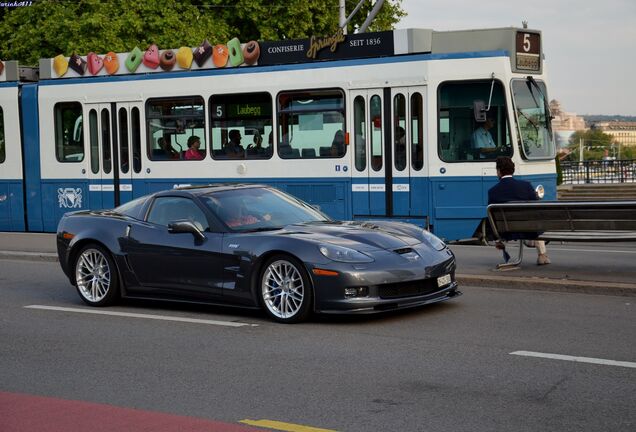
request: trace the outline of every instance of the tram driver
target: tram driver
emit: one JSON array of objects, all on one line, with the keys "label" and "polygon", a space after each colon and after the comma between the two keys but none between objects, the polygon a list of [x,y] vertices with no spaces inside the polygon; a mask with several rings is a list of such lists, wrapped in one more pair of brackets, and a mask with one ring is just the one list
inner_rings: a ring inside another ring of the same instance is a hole
[{"label": "tram driver", "polygon": [[478,153],[480,159],[493,158],[497,151],[497,146],[492,137],[490,130],[495,124],[494,118],[489,116],[484,122],[480,122],[478,128],[473,132],[472,139],[472,146]]}]

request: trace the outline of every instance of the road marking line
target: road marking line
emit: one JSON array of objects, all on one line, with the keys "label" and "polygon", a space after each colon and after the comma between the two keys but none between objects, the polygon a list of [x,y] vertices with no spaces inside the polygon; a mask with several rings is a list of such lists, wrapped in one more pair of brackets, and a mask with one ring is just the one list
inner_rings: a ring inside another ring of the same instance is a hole
[{"label": "road marking line", "polygon": [[636,368],[636,362],[617,361],[604,359],[583,357],[536,352],[524,351],[517,351],[509,353],[513,355],[533,357],[569,361],[604,365],[611,366],[616,366],[632,368]]},{"label": "road marking line", "polygon": [[328,429],[318,428],[296,424],[262,419],[263,420],[252,420],[246,419],[238,422],[254,426],[261,427],[278,430],[289,432],[337,432],[334,430]]},{"label": "road marking line", "polygon": [[167,316],[148,314],[143,314],[123,312],[107,311],[78,308],[73,308],[38,305],[28,305],[23,308],[56,311],[68,312],[115,316],[149,319],[191,323],[213,325],[232,327],[240,327],[249,326],[254,327],[259,325],[255,324],[212,320],[197,319],[173,316]]},{"label": "road marking line", "polygon": [[568,251],[587,252],[592,252],[596,253],[598,252],[619,253],[632,254],[636,254],[636,251],[622,250],[616,250],[594,249],[572,249],[566,248],[550,247],[550,250]]}]

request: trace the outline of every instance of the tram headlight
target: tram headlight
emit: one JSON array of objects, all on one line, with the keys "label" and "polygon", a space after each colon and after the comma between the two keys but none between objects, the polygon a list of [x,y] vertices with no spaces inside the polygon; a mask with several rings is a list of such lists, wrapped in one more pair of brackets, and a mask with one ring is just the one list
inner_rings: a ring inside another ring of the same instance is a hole
[{"label": "tram headlight", "polygon": [[538,185],[535,189],[536,194],[539,199],[543,199],[545,195],[545,190],[543,185]]}]

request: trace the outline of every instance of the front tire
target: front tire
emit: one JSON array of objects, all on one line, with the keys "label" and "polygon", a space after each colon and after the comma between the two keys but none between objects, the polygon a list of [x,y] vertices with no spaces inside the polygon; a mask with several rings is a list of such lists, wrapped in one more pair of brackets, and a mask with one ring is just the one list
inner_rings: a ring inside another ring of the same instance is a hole
[{"label": "front tire", "polygon": [[119,297],[119,281],[116,267],[111,255],[106,249],[99,245],[95,244],[90,244],[83,247],[78,254],[74,265],[76,286],[80,298],[86,303],[92,306],[106,306],[115,302]]},{"label": "front tire", "polygon": [[284,255],[278,255],[269,259],[265,264],[260,278],[259,295],[265,310],[269,317],[281,323],[296,323],[306,320],[310,313],[312,301],[312,291],[311,282],[304,267],[297,259]]}]

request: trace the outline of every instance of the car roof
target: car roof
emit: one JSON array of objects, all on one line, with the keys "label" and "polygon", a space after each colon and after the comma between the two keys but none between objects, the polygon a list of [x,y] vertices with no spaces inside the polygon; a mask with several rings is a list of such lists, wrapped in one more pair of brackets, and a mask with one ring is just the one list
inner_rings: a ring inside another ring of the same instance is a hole
[{"label": "car roof", "polygon": [[215,192],[253,188],[264,188],[269,187],[261,184],[239,183],[214,183],[216,184],[202,185],[197,185],[178,187],[170,190],[166,190],[156,193],[155,196],[173,195],[177,192],[185,192],[185,194],[193,195],[197,196],[204,195]]}]

